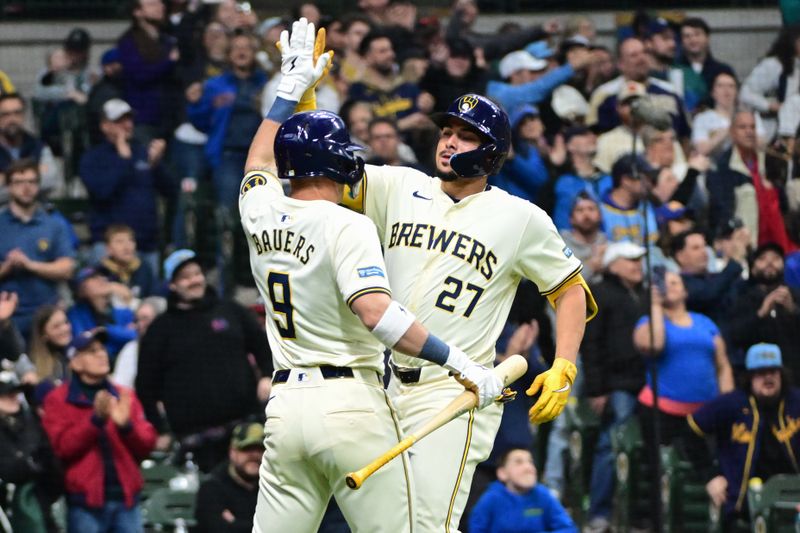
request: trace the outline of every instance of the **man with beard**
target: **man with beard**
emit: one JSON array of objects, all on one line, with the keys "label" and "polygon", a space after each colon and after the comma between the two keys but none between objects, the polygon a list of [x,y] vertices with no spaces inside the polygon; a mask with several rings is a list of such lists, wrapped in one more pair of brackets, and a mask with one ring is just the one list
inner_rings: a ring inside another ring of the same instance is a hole
[{"label": "man with beard", "polygon": [[43,208],[37,200],[40,189],[40,177],[37,164],[32,159],[24,159],[12,164],[7,170],[7,183],[10,199],[9,206],[0,212],[0,291],[16,292],[19,296],[19,304],[12,318],[22,334],[27,339],[34,313],[41,305],[55,303],[59,298],[57,284],[71,278],[75,265],[75,255],[66,221],[62,217]]},{"label": "man with beard", "polygon": [[700,75],[691,69],[685,69],[675,66],[675,61],[677,45],[674,31],[671,25],[664,19],[660,17],[651,21],[648,30],[648,34],[644,42],[650,57],[650,76],[670,83],[674,88],[677,94],[683,98],[688,112],[692,113],[707,96],[707,91],[705,87],[705,83]]},{"label": "man with beard", "polygon": [[600,282],[603,256],[607,246],[607,239],[605,234],[601,229],[601,214],[598,202],[595,196],[586,191],[580,191],[573,201],[569,220],[570,228],[561,229],[560,233],[566,244],[584,264],[585,278],[590,285]]},{"label": "man with beard", "polygon": [[[264,329],[250,310],[234,302],[220,299],[207,282],[194,251],[180,248],[164,260],[164,273],[170,289],[167,311],[155,319],[141,341],[136,386],[147,417],[160,432],[159,449],[167,449],[169,445],[168,427],[178,440],[183,452],[192,452],[201,471],[208,472],[227,455],[231,429],[242,420],[263,412],[260,405],[269,395],[272,371],[271,354]],[[161,417],[158,402],[163,403],[166,419]]]},{"label": "man with beard", "polygon": [[[174,125],[170,119],[175,116],[178,106],[177,86],[171,78],[180,54],[175,39],[161,31],[165,18],[165,9],[162,0],[134,0],[131,5],[131,27],[118,39],[117,46],[122,67],[123,87],[123,99],[129,103],[135,112],[137,138],[145,143],[155,138],[165,138],[168,132],[172,131]],[[168,100],[169,96],[175,96],[175,103]]]},{"label": "man with beard", "polygon": [[[52,151],[43,141],[24,129],[26,106],[25,101],[21,95],[17,93],[0,94],[0,181],[8,185],[7,168],[15,161],[27,158],[33,159],[38,165],[42,181],[41,186],[43,191],[47,192],[57,187],[59,180]],[[5,204],[7,200],[7,191],[4,187],[0,187],[0,204]]]},{"label": "man with beard", "polygon": [[758,341],[776,343],[787,356],[787,366],[793,375],[800,376],[800,357],[794,356],[800,346],[800,290],[788,288],[784,281],[784,253],[780,246],[773,243],[768,243],[759,247],[753,255],[750,264],[750,276],[747,282],[742,283],[730,315],[730,336],[734,350],[742,350]]},{"label": "man with beard", "polygon": [[367,66],[361,80],[352,84],[347,99],[372,103],[374,116],[394,118],[400,131],[430,126],[429,118],[416,106],[421,89],[415,84],[405,81],[398,73],[395,53],[390,36],[379,31],[371,31],[361,41],[359,51]]},{"label": "man with beard", "polygon": [[263,425],[256,423],[243,423],[234,428],[229,450],[228,459],[216,466],[208,477],[200,486],[196,502],[197,533],[247,533],[251,532],[258,494],[259,469],[265,448],[263,442],[264,436]]},{"label": "man with beard", "polygon": [[711,462],[702,457],[693,458],[697,471],[706,474],[706,490],[716,506],[722,508],[723,531],[732,531],[737,518],[746,519],[748,515],[746,493],[749,479],[756,477],[766,481],[775,474],[800,474],[796,457],[800,454],[800,390],[790,386],[782,362],[781,350],[776,344],[759,343],[749,347],[746,358],[746,380],[743,387],[712,400],[686,419],[691,427],[701,437],[716,437],[716,455],[719,465],[718,471],[708,472]]}]

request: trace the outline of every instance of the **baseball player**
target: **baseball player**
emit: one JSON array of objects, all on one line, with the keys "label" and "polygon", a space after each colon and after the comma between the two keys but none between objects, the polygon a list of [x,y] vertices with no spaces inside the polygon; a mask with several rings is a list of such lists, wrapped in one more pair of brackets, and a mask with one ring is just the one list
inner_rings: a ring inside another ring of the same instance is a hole
[{"label": "baseball player", "polygon": [[[433,117],[442,130],[436,153],[437,177],[431,177],[409,168],[366,166],[362,182],[344,195],[344,203],[369,217],[376,224],[394,295],[434,333],[455,340],[481,365],[491,365],[495,357],[494,345],[505,323],[520,278],[532,279],[556,310],[556,357],[550,369],[536,377],[526,394],[540,396],[529,412],[532,423],[544,423],[558,416],[565,406],[577,372],[574,364],[586,323],[598,310],[581,272],[582,265],[562,240],[549,216],[536,206],[488,185],[488,176],[499,171],[509,151],[511,134],[507,114],[484,96],[469,93],[455,100],[446,112]],[[469,493],[474,467],[489,456],[503,408],[496,404],[456,419],[411,448],[411,465],[416,478],[415,505],[421,531],[456,531]],[[441,367],[413,357],[396,346],[392,358],[392,378],[388,392],[395,402],[404,432],[420,426],[462,391]],[[299,88],[314,91],[311,83]]]},{"label": "baseball player", "polygon": [[[314,62],[315,27],[304,19],[294,23],[290,39],[286,31],[281,35],[282,75],[277,98],[251,145],[239,203],[242,226],[248,239],[252,272],[268,310],[267,331],[274,358],[273,395],[266,410],[265,447],[253,531],[258,532],[315,532],[332,493],[354,532],[413,532],[416,518],[412,510],[412,483],[407,458],[392,462],[371,478],[366,490],[352,491],[345,487],[345,475],[397,444],[402,435],[392,405],[382,385],[383,345],[391,347],[460,375],[461,383],[478,394],[480,407],[488,406],[502,391],[502,384],[490,369],[467,357],[465,353],[429,334],[408,310],[392,300],[375,225],[366,217],[337,205],[346,184],[354,188],[363,176],[364,161],[353,153],[363,148],[352,144],[342,119],[330,112],[314,111],[292,115],[307,86],[319,79],[331,56],[324,53]],[[289,178],[292,193],[285,197],[279,178]]]}]

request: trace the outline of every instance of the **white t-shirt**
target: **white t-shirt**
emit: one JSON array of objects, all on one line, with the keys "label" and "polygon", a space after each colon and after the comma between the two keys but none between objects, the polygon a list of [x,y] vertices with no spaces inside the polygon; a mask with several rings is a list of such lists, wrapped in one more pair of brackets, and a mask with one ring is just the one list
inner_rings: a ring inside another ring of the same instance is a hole
[{"label": "white t-shirt", "polygon": [[[710,138],[711,134],[714,130],[729,129],[731,121],[730,118],[717,112],[715,109],[709,109],[697,115],[693,121],[691,142],[694,146],[700,142],[707,142]],[[763,124],[758,113],[755,113],[756,134],[759,139],[764,139],[766,134]],[[729,137],[722,144],[717,151],[721,153],[731,147],[731,141]]]}]

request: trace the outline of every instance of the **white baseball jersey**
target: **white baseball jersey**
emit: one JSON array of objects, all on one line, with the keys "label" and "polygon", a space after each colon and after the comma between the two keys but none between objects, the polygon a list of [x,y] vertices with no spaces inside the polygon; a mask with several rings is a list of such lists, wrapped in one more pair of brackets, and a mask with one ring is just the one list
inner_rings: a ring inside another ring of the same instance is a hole
[{"label": "white baseball jersey", "polygon": [[[518,284],[523,277],[532,280],[544,295],[553,294],[579,273],[583,266],[563,241],[549,216],[537,206],[494,187],[456,202],[441,189],[441,180],[409,168],[367,165],[359,199],[365,214],[375,223],[382,244],[394,298],[411,310],[430,331],[462,349],[480,364],[492,365],[495,355],[495,343],[505,324]],[[399,366],[416,366],[432,364],[394,351],[393,359]]]},{"label": "white baseball jersey", "polygon": [[373,292],[390,293],[385,267],[374,224],[366,217],[327,201],[301,201],[285,196],[279,180],[267,172],[255,171],[247,174],[242,183],[239,205],[242,225],[248,240],[251,268],[258,288],[267,308],[267,331],[276,369],[328,365],[367,368],[383,373],[383,348],[348,306],[356,297]]}]

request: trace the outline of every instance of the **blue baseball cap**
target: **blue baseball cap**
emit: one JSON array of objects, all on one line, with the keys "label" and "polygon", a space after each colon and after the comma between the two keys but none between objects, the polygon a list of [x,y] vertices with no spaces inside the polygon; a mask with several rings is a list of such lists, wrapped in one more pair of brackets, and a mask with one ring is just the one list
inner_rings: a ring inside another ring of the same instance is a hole
[{"label": "blue baseball cap", "polygon": [[100,60],[101,66],[104,66],[112,63],[116,63],[121,61],[121,54],[117,48],[112,48],[103,53]]},{"label": "blue baseball cap", "polygon": [[196,259],[196,254],[193,250],[187,249],[178,249],[172,253],[164,260],[163,267],[166,281],[171,282],[176,272],[185,264]]},{"label": "blue baseball cap", "polygon": [[83,350],[90,346],[94,341],[98,341],[102,343],[106,342],[108,337],[105,328],[101,327],[100,327],[84,331],[79,334],[74,336],[68,346],[66,354],[69,359],[74,358],[78,352]]},{"label": "blue baseball cap", "polygon": [[555,53],[553,49],[549,47],[548,43],[543,40],[539,40],[541,41],[536,41],[529,44],[525,47],[525,51],[526,51],[530,54],[536,58],[541,59],[546,59],[552,57]]},{"label": "blue baseball cap", "polygon": [[749,348],[746,354],[746,360],[745,365],[747,370],[755,370],[777,368],[782,368],[782,360],[780,347],[778,345],[769,343],[760,343],[754,345]]},{"label": "blue baseball cap", "polygon": [[660,225],[672,220],[677,220],[690,217],[692,213],[691,210],[678,201],[673,200],[659,206],[655,211],[657,222]]},{"label": "blue baseball cap", "polygon": [[671,27],[668,21],[662,17],[658,17],[651,20],[648,25],[647,31],[647,35],[650,36],[661,33],[671,28]]},{"label": "blue baseball cap", "polygon": [[518,127],[522,120],[528,117],[537,117],[541,114],[535,105],[527,104],[523,104],[510,113],[509,121],[512,129]]}]

